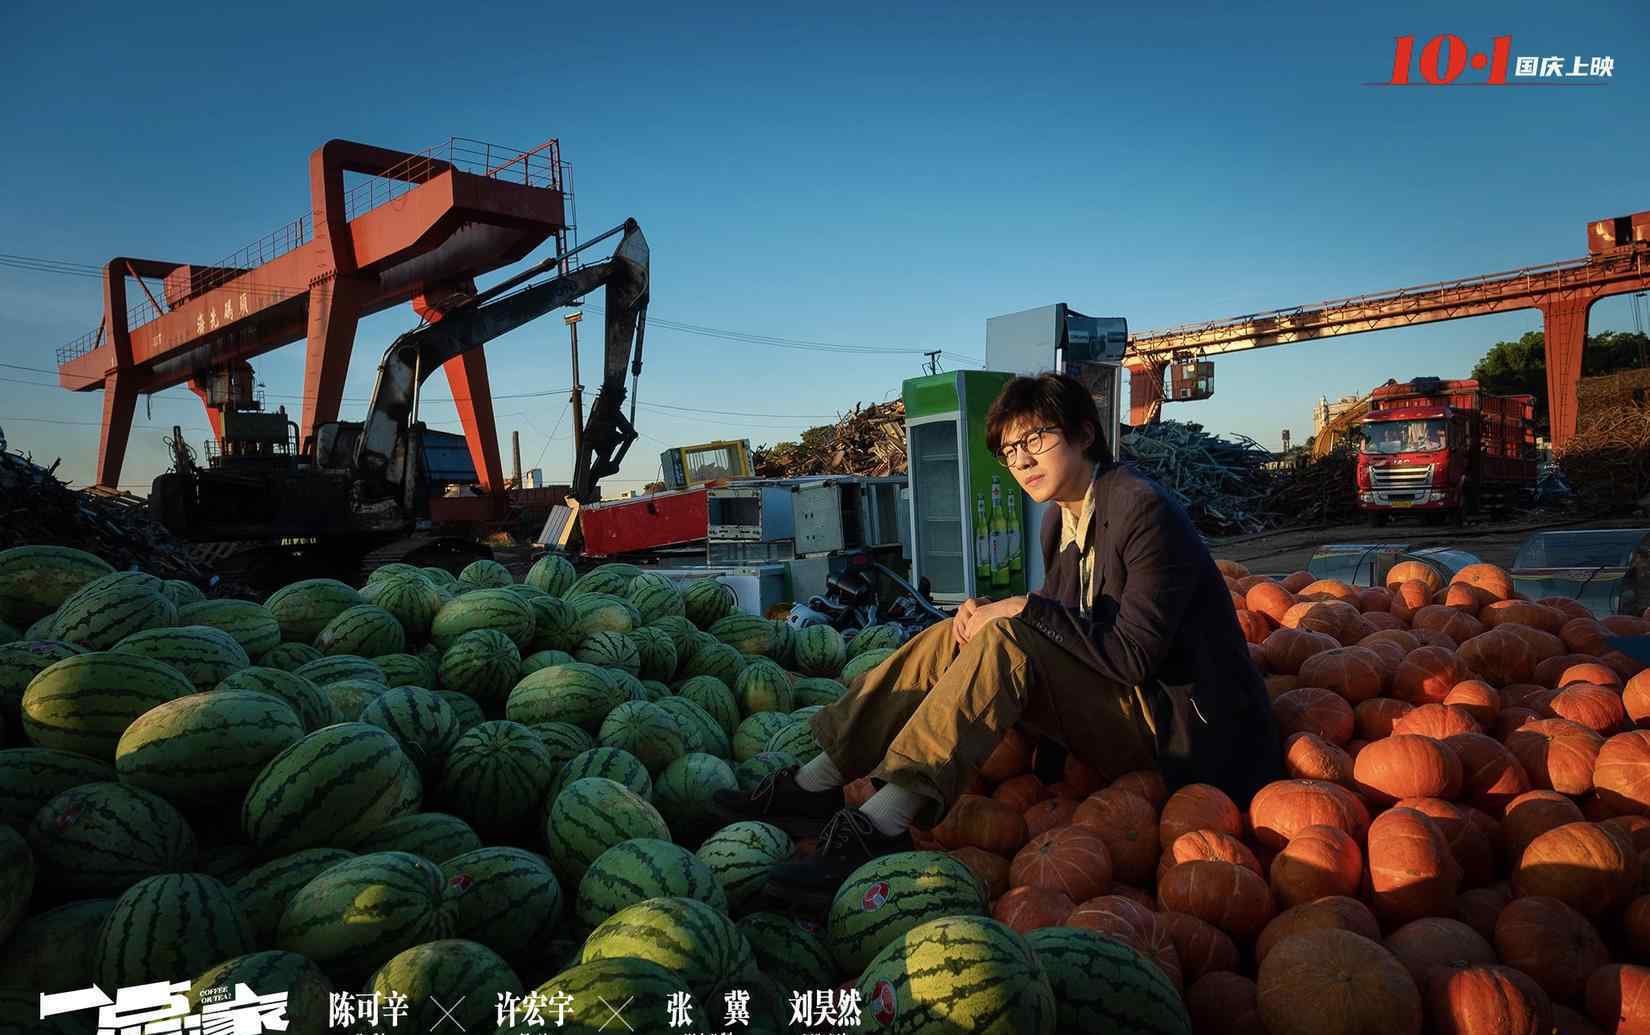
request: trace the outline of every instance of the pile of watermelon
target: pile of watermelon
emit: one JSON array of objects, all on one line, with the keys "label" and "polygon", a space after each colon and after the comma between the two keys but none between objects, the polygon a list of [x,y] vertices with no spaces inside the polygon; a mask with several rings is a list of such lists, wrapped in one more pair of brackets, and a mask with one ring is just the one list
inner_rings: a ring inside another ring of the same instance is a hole
[{"label": "pile of watermelon", "polygon": [[[701,1029],[720,1025],[725,992],[747,990],[752,1031],[787,1031],[795,992],[859,990],[864,1030],[1025,1033],[1188,1030],[1178,996],[1137,948],[1075,927],[1023,935],[989,916],[988,887],[947,852],[929,849],[876,860],[846,882],[828,916],[798,918],[759,896],[770,867],[809,849],[765,822],[716,823],[708,806],[716,789],[744,787],[820,751],[805,720],[900,646],[900,630],[878,625],[845,639],[823,625],[804,629],[740,611],[730,588],[712,578],[683,584],[627,564],[607,564],[580,575],[560,556],[540,559],[520,582],[495,561],[479,561],[460,572],[386,564],[359,587],[324,578],[291,583],[262,601],[207,599],[195,585],[123,570],[74,549],[29,546],[0,552],[0,1029],[90,1031],[93,1014],[38,1019],[38,993],[189,980],[191,1004],[217,986],[288,992],[292,1032],[328,1031],[331,992],[401,993],[413,1031],[429,1030],[448,1011],[468,1031],[543,1029],[524,1015],[498,1024],[500,997],[572,996],[567,1030],[597,1030],[608,1017],[597,1001],[641,1003],[625,1018],[639,1030],[663,1030],[667,996],[690,992]],[[1094,1019],[1123,1015],[1091,994],[1095,974],[1129,995],[1126,1027],[1095,1026]]]}]

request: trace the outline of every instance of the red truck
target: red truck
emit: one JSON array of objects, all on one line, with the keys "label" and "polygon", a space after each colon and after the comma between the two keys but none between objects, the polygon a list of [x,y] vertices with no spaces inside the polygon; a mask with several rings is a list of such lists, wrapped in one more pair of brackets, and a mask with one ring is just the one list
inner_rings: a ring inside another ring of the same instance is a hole
[{"label": "red truck", "polygon": [[1427,376],[1403,384],[1392,380],[1371,392],[1369,412],[1358,425],[1361,433],[1356,473],[1359,505],[1373,525],[1381,526],[1394,511],[1421,511],[1433,520],[1449,519],[1459,525],[1468,513],[1484,510],[1504,511],[1537,482],[1533,421],[1534,396],[1526,394],[1499,396],[1486,393],[1476,380],[1445,380]]}]

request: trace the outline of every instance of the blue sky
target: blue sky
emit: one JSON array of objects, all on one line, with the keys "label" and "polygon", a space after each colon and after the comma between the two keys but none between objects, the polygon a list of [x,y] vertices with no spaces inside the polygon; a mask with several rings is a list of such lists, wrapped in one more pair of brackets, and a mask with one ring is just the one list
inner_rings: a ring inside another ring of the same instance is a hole
[{"label": "blue sky", "polygon": [[[414,151],[457,135],[524,148],[556,136],[574,169],[578,222],[586,237],[636,216],[653,245],[653,317],[753,333],[900,350],[871,356],[787,350],[650,328],[640,389],[639,440],[609,494],[654,477],[660,448],[724,437],[776,442],[857,403],[892,398],[931,348],[980,358],[987,317],[1060,300],[1144,330],[1581,256],[1587,221],[1650,208],[1644,172],[1650,164],[1650,7],[1635,2],[1344,6],[1100,5],[805,5],[337,5],[132,7],[24,0],[10,9],[0,122],[11,155],[0,178],[0,252],[94,264],[121,253],[210,263],[307,209],[307,155],[332,136]],[[1415,375],[1465,376],[1489,344],[1541,326],[1528,311],[1259,351],[1218,360],[1214,399],[1166,407],[1165,415],[1277,445],[1282,427],[1305,439],[1313,402]],[[94,472],[101,396],[56,389],[51,370],[54,350],[101,319],[97,280],[0,269],[0,408],[6,438],[84,483]],[[1608,85],[1585,88],[1384,88],[1397,36],[1452,32],[1477,51],[1510,34],[1513,53],[1614,58]],[[495,393],[548,391],[570,384],[564,326],[550,316],[488,347]],[[572,465],[564,394],[498,401],[500,440],[520,430],[524,464],[564,478]],[[177,422],[196,443],[208,434],[199,402],[180,387],[141,403],[122,482],[140,493],[166,465],[160,439]],[[342,416],[359,419],[383,348],[417,319],[404,307],[362,322]],[[255,362],[271,401],[297,406],[303,350],[296,344]],[[1626,298],[1595,306],[1590,331],[1633,328]],[[424,414],[435,423],[454,414],[441,376],[429,381]]]}]

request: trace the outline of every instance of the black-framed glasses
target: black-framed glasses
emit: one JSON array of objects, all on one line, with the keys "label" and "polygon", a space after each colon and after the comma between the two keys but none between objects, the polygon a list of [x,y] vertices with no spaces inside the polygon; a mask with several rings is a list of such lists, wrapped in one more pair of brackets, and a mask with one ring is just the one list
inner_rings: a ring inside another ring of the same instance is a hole
[{"label": "black-framed glasses", "polygon": [[1059,428],[1055,426],[1046,426],[1033,429],[1017,442],[1002,443],[996,453],[997,458],[1005,467],[1010,465],[1016,451],[1022,451],[1028,456],[1039,455],[1048,451],[1057,443]]}]

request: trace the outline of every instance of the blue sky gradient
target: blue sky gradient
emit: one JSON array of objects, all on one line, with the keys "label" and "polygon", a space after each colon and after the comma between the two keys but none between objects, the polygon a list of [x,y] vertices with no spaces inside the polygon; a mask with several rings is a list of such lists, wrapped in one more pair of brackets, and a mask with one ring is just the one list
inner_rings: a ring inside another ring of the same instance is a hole
[{"label": "blue sky gradient", "polygon": [[[1650,8],[1641,3],[1380,4],[1378,9],[1277,4],[1249,13],[1223,5],[831,5],[828,15],[801,5],[342,5],[129,7],[25,0],[11,7],[0,119],[12,154],[0,179],[0,252],[93,264],[122,253],[211,263],[306,210],[308,153],[333,136],[415,151],[456,135],[525,148],[556,136],[574,170],[578,221],[586,237],[636,216],[653,245],[653,317],[753,333],[907,351],[873,356],[789,350],[649,328],[638,413],[641,438],[608,495],[654,478],[660,448],[721,437],[778,442],[855,404],[893,398],[930,349],[981,358],[987,317],[1060,300],[1142,330],[1579,257],[1588,220],[1649,209]],[[1278,446],[1281,428],[1305,440],[1313,402],[1415,375],[1465,376],[1490,344],[1541,327],[1538,312],[1528,311],[1291,346],[1219,359],[1213,400],[1168,406],[1164,415]],[[94,473],[101,395],[57,389],[52,350],[97,324],[102,300],[96,279],[0,269],[0,424],[9,440],[84,484]],[[497,394],[553,393],[497,402],[507,471],[510,432],[521,431],[524,466],[564,479],[571,469],[566,330],[553,315],[495,342],[487,352]],[[1495,35],[1512,35],[1514,55],[1612,56],[1615,72],[1602,86],[1384,88],[1396,36],[1447,33],[1485,51]],[[175,422],[197,443],[208,434],[200,403],[181,386],[141,402],[122,482],[140,494],[167,463],[160,440]],[[362,322],[342,416],[359,419],[383,348],[417,319],[405,306]],[[254,363],[271,402],[299,408],[303,350],[296,344]],[[424,412],[433,425],[458,430],[444,380],[429,381]],[[1590,330],[1633,329],[1627,298],[1596,305]],[[587,335],[586,386],[600,359]]]}]

